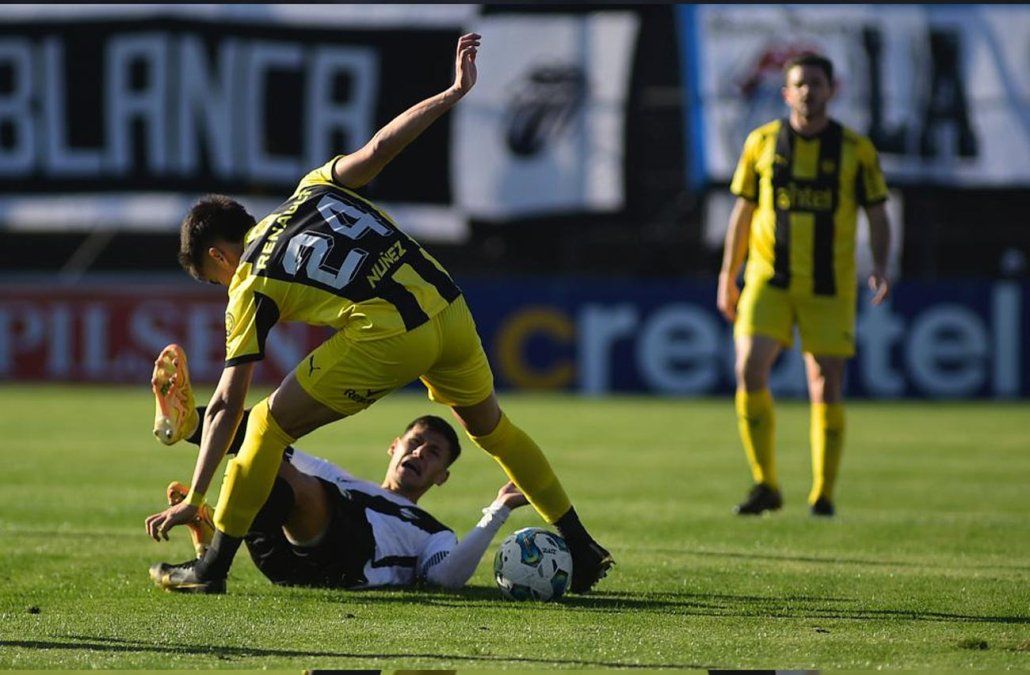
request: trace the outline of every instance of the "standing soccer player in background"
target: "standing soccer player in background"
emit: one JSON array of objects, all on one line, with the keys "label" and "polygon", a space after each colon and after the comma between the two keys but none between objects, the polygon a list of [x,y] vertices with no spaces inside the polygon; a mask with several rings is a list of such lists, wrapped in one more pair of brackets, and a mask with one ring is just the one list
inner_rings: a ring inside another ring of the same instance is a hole
[{"label": "standing soccer player in background", "polygon": [[[718,284],[717,308],[733,324],[736,352],[736,406],[739,430],[755,483],[745,501],[735,507],[736,514],[757,514],[781,508],[782,498],[776,472],[774,443],[775,423],[773,403],[768,384],[770,370],[781,349],[792,345],[794,324],[799,328],[811,403],[811,441],[813,484],[808,500],[813,516],[834,515],[833,491],[839,467],[845,429],[842,388],[846,360],[854,355],[856,295],[855,244],[858,206],[866,209],[874,267],[868,281],[876,306],[888,296],[890,284],[886,274],[889,245],[889,226],[885,205],[887,189],[872,141],[828,117],[827,106],[836,91],[832,63],[822,55],[804,54],[787,62],[782,94],[790,110],[789,118],[773,121],[750,132],[729,189],[737,198],[730,218]],[[748,260],[743,291],[738,290],[736,279],[746,256]]]},{"label": "standing soccer player in background", "polygon": [[[222,196],[208,197],[193,207],[182,225],[180,263],[196,278],[228,287],[226,358],[224,370],[204,416],[201,447],[187,499],[146,519],[147,534],[158,540],[174,526],[191,522],[237,430],[255,364],[263,358],[265,339],[272,326],[282,320],[334,327],[336,333],[306,357],[269,397],[252,407],[240,453],[228,462],[214,517],[215,535],[203,558],[167,568],[161,584],[171,591],[222,592],[234,556],[273,485],[285,448],[298,438],[326,424],[360,412],[391,391],[421,377],[433,400],[450,406],[472,440],[494,458],[547,522],[555,525],[567,541],[573,560],[572,592],[587,592],[613,564],[610,554],[589,536],[552,468],[536,443],[503,414],[493,390],[493,377],[471,315],[459,288],[438,262],[398,228],[386,214],[354,191],[374,178],[399,152],[473,88],[477,78],[475,62],[480,35],[468,34],[458,39],[453,85],[412,107],[381,128],[365,146],[350,155],[340,155],[304,177],[288,201],[257,223],[238,202]],[[174,382],[187,379],[184,373],[167,387],[155,387],[160,410],[180,411],[167,423],[159,418],[156,430],[164,443],[186,436],[196,413],[179,399]],[[176,361],[174,352],[159,358]]]}]

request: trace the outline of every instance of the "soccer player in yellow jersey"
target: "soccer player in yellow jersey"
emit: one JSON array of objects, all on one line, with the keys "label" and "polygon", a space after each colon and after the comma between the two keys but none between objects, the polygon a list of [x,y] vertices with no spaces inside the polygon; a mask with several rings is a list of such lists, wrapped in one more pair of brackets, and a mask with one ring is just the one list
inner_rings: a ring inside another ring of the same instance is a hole
[{"label": "soccer player in yellow jersey", "polygon": [[[175,591],[220,592],[239,544],[271,490],[286,445],[321,426],[359,412],[391,391],[421,377],[432,400],[450,406],[472,440],[495,458],[546,521],[555,525],[568,542],[573,559],[572,591],[587,592],[614,563],[608,553],[586,532],[557,477],[536,443],[504,415],[493,390],[493,377],[472,318],[459,288],[438,262],[396,226],[390,217],[354,191],[369,182],[409,143],[462,98],[475,85],[479,35],[467,34],[458,39],[454,83],[446,90],[415,105],[381,128],[365,146],[350,155],[340,155],[305,176],[287,201],[257,224],[241,205],[220,195],[204,199],[192,208],[182,224],[180,262],[194,277],[228,287],[226,366],[204,415],[201,445],[188,499],[146,519],[147,532],[158,540],[173,526],[191,522],[237,429],[255,364],[262,359],[267,331],[280,320],[333,327],[336,333],[307,356],[270,396],[252,408],[238,455],[228,462],[214,517],[215,536],[204,556],[165,575],[164,587]],[[177,441],[190,433],[189,406],[167,402],[183,392],[171,377],[168,387],[154,387],[161,410],[186,411],[156,430],[164,443]]]},{"label": "soccer player in yellow jersey", "polygon": [[[855,236],[858,206],[868,215],[874,269],[868,279],[874,305],[887,298],[890,286],[886,271],[889,245],[889,226],[885,206],[887,190],[872,141],[828,117],[827,106],[835,91],[832,62],[822,56],[806,53],[786,63],[783,96],[791,111],[788,118],[769,123],[749,133],[730,188],[737,197],[727,232],[717,294],[718,309],[734,326],[736,357],[736,406],[739,430],[755,483],[746,499],[734,509],[737,514],[757,514],[781,508],[782,498],[777,477],[774,447],[775,417],[768,382],[770,370],[781,349],[792,345],[795,324],[800,334],[811,402],[811,441],[813,484],[808,500],[813,516],[834,515],[834,491],[844,439],[842,384],[846,361],[854,354],[856,297]],[[742,292],[735,281],[746,256],[748,260]]]}]

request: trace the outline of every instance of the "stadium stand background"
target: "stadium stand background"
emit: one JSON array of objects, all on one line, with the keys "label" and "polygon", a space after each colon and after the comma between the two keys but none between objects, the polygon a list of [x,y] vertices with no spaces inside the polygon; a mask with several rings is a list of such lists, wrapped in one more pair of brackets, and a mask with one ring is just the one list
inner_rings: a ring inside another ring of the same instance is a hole
[{"label": "stadium stand background", "polygon": [[[340,44],[364,34],[366,44],[396,53],[382,58],[374,121],[376,128],[422,96],[446,86],[450,62],[426,60],[465,28],[505,19],[603,21],[605,17],[629,17],[626,87],[615,99],[623,104],[622,160],[615,169],[624,193],[616,206],[584,203],[583,207],[487,217],[467,209],[460,234],[436,238],[415,232],[473,294],[524,303],[511,287],[527,277],[572,316],[580,305],[568,299],[593,279],[604,279],[596,299],[610,286],[626,287],[611,300],[632,302],[662,287],[671,303],[678,294],[697,305],[713,297],[725,217],[716,205],[725,198],[729,177],[698,163],[698,156],[712,154],[712,138],[698,135],[697,110],[715,107],[696,82],[697,73],[710,66],[730,89],[746,90],[749,75],[775,84],[778,49],[826,46],[848,75],[837,113],[859,98],[870,108],[898,84],[856,82],[863,66],[889,69],[891,30],[878,31],[875,19],[849,33],[820,35],[775,8],[765,10],[770,25],[795,26],[777,40],[754,29],[749,39],[766,42],[760,63],[752,50],[731,69],[719,71],[719,50],[707,48],[717,31],[745,25],[731,7],[654,5],[528,5],[425,6],[349,28],[341,17]],[[1018,381],[1000,388],[986,383],[952,391],[962,395],[1028,395],[1025,300],[1027,257],[1030,252],[1030,153],[992,171],[1007,178],[970,179],[972,169],[950,175],[946,168],[986,153],[987,135],[1010,134],[1013,148],[1030,148],[1026,72],[1003,67],[1011,46],[1027,40],[1028,8],[951,9],[923,4],[900,9],[908,22],[924,21],[925,53],[913,80],[927,91],[921,108],[906,121],[942,119],[927,135],[908,131],[926,165],[939,153],[944,171],[886,171],[896,203],[899,293],[928,301],[973,303],[990,333],[991,282],[1008,279],[1020,293],[1015,331],[1019,351],[1015,364],[987,366],[994,371],[1015,367]],[[202,150],[197,176],[162,180],[161,175],[71,177],[37,164],[27,171],[5,170],[0,179],[4,221],[0,223],[0,266],[3,284],[57,289],[104,280],[157,280],[193,291],[176,266],[177,220],[136,227],[128,215],[112,228],[101,220],[65,222],[77,195],[114,196],[170,190],[186,200],[208,191],[203,180],[209,152]],[[201,32],[210,56],[218,40],[202,31],[211,18],[202,9],[120,16],[62,17],[41,5],[32,13],[22,7],[0,26],[0,45],[23,39],[34,45],[34,65],[39,69],[48,36],[61,35],[66,53],[99,56],[106,37],[138,26],[139,34]],[[417,202],[446,208],[458,201],[452,148],[458,122],[453,114],[428,132],[367,191],[372,200]],[[985,34],[949,25],[955,11],[969,11],[998,44],[997,75],[1011,98],[987,103],[1013,107],[1023,127],[1002,125],[972,97],[971,54]],[[501,378],[501,384],[598,392],[617,389],[687,393],[727,391],[724,367],[716,381],[702,378],[689,387],[653,387],[636,374],[587,376],[583,364],[569,378]],[[325,40],[333,25],[312,27],[310,18],[250,16],[241,8],[230,16],[233,36],[255,40],[278,36],[302,41],[307,33]],[[104,107],[85,105],[65,117],[67,143],[104,143]],[[0,97],[8,100],[0,127],[0,149],[10,151],[17,141],[9,107],[17,104],[17,64],[9,59],[0,69]],[[268,105],[268,127],[297,130],[277,137],[287,145],[300,143],[301,118],[290,105]],[[536,92],[542,107],[557,96],[592,96],[576,90],[576,74],[560,73]],[[209,187],[268,200],[286,197],[287,188],[238,181]],[[556,360],[580,358],[527,342],[525,360],[547,374]],[[76,82],[75,63],[64,62],[71,105],[86,100],[89,83]],[[269,83],[287,100],[303,95],[295,81],[274,72]],[[912,386],[883,390],[859,386],[859,394],[937,395],[927,387]],[[146,128],[134,122],[132,162],[143,163]],[[901,122],[883,119],[878,140],[890,144]],[[462,106],[473,107],[492,71],[483,62],[480,86]],[[11,318],[6,350],[16,352],[21,330]],[[801,13],[814,26],[833,17],[814,7]],[[37,202],[27,225],[12,220],[28,200]],[[403,25],[407,39],[390,43],[383,26]],[[133,65],[131,86],[147,87],[147,75]],[[506,317],[485,317],[488,333]],[[37,379],[12,367],[7,378]],[[486,32],[483,53],[498,48]],[[852,12],[873,17],[869,6],[855,6]],[[579,101],[584,107],[609,105],[611,101]],[[962,138],[963,124],[974,131],[974,140]],[[1007,13],[1001,24],[986,11]],[[866,112],[864,133],[875,124]]]}]

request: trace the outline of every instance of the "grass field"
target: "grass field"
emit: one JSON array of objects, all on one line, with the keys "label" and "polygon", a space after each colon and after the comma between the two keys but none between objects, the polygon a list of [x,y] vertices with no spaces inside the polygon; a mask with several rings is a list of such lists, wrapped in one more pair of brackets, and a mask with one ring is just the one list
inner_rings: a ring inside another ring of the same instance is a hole
[{"label": "grass field", "polygon": [[[243,554],[237,558],[226,596],[197,597],[166,594],[151,585],[146,568],[153,561],[186,559],[191,551],[184,529],[160,545],[145,536],[143,518],[162,507],[163,488],[172,478],[188,481],[194,458],[191,445],[165,449],[150,437],[151,399],[146,388],[4,387],[0,387],[0,669],[250,669],[361,668],[375,669],[716,668],[895,668],[925,670],[1030,668],[1030,419],[1026,404],[852,403],[836,520],[813,521],[804,503],[809,484],[807,406],[794,402],[778,406],[779,471],[787,502],[772,518],[742,519],[729,514],[750,483],[729,400],[507,396],[506,409],[544,447],[585,520],[620,563],[594,594],[547,605],[504,602],[492,584],[489,562],[481,563],[469,589],[457,595],[425,590],[351,592],[273,587]],[[438,409],[419,396],[396,394],[359,416],[305,438],[298,446],[378,481],[386,465],[385,447],[409,418]],[[493,461],[467,443],[449,483],[426,497],[422,504],[461,534],[471,527],[504,479]],[[501,535],[539,521],[525,508],[512,516]]]}]

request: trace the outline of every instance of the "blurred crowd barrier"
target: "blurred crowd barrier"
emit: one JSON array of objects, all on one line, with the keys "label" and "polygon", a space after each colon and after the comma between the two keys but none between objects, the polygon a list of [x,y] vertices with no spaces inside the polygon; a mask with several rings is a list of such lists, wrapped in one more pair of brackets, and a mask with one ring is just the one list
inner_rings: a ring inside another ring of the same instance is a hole
[{"label": "blurred crowd barrier", "polygon": [[[576,392],[586,394],[629,392],[675,395],[727,394],[733,389],[733,344],[728,326],[714,309],[715,283],[525,279],[506,281],[469,280],[462,283],[501,388]],[[143,286],[80,286],[63,289],[8,286],[0,303],[0,380],[148,383],[153,359],[165,344],[178,341],[187,351],[194,380],[211,384],[219,378],[224,354],[224,294],[190,285]],[[959,281],[933,284],[901,283],[888,303],[874,308],[865,296],[859,297],[856,358],[849,363],[848,395],[876,397],[1017,397],[1030,395],[1030,313],[1026,305],[1030,284],[1010,281],[985,282]],[[265,384],[275,384],[327,335],[324,329],[285,323],[272,329],[257,379]],[[800,353],[787,351],[773,370],[772,389],[778,395],[804,396],[805,381]]]},{"label": "blurred crowd barrier", "polygon": [[[256,212],[269,206],[262,198],[285,198],[304,174],[339,153],[358,149],[388,120],[409,106],[448,87],[453,80],[456,39],[473,29],[486,36],[478,60],[480,78],[474,93],[443,123],[435,125],[368,189],[371,197],[402,214],[411,233],[433,242],[462,240],[470,218],[506,219],[534,214],[617,209],[624,205],[625,110],[640,19],[633,11],[538,15],[527,13],[490,14],[477,5],[384,7],[359,5],[182,7],[147,5],[126,10],[120,6],[76,6],[0,7],[0,70],[7,85],[0,87],[0,120],[6,137],[0,145],[0,222],[15,230],[119,229],[174,230],[185,205],[197,194],[214,191],[237,195]],[[55,200],[44,207],[37,198],[44,194]]]},{"label": "blurred crowd barrier", "polygon": [[[679,5],[534,7],[514,5],[8,5],[0,7],[0,232],[111,229],[174,232],[185,205],[204,192],[230,193],[258,212],[291,192],[300,176],[339,152],[353,151],[400,111],[451,83],[455,40],[466,30],[483,34],[477,89],[442,122],[433,126],[368,188],[368,196],[400,214],[411,233],[428,241],[464,243],[473,221],[508,225],[528,218],[612,214],[638,226],[677,214],[690,203],[724,192],[748,130],[786,113],[780,94],[783,63],[804,49],[823,52],[834,60],[840,90],[830,112],[876,142],[891,187],[1019,188],[1030,185],[1030,69],[1026,69],[1026,45],[1030,43],[1030,7],[999,5]],[[908,208],[903,218],[917,221],[925,215]]]},{"label": "blurred crowd barrier", "polygon": [[783,64],[801,51],[816,51],[832,59],[839,90],[830,112],[842,122],[871,137],[880,152],[882,165],[891,185],[937,184],[963,186],[1029,185],[1030,174],[1030,74],[1026,67],[1026,45],[1030,43],[1030,7],[1009,5],[850,4],[826,6],[679,5],[678,14],[687,96],[693,99],[684,109],[689,118],[696,180],[729,181],[748,131],[786,114],[781,95]]}]

